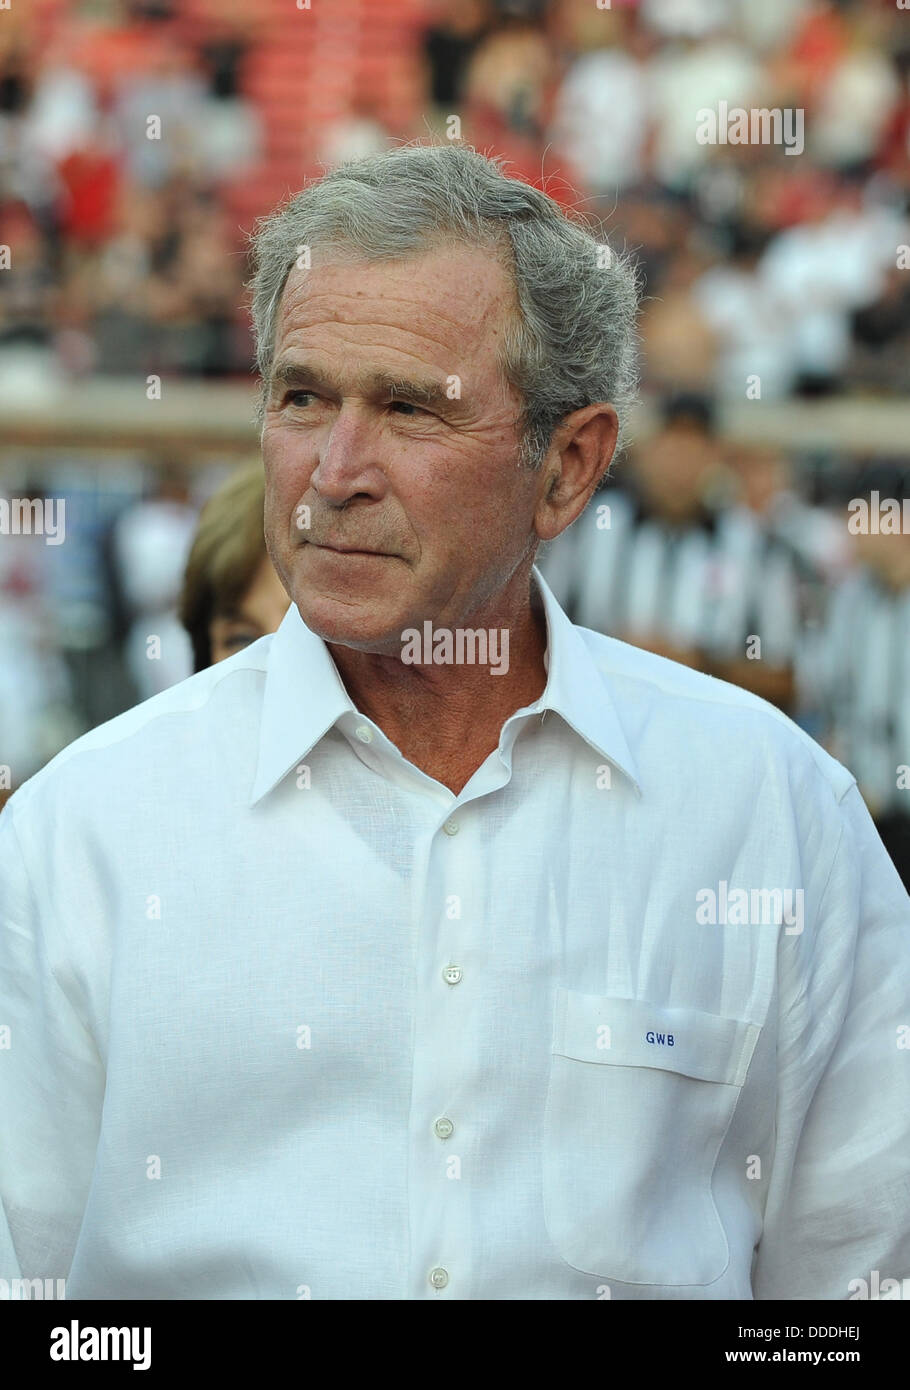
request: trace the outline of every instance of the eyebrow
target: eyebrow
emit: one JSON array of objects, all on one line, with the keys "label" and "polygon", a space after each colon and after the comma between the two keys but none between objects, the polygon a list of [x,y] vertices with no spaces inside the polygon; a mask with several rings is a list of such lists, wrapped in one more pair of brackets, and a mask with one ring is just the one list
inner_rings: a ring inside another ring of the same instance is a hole
[{"label": "eyebrow", "polygon": [[[451,411],[458,402],[448,397],[446,385],[426,378],[418,380],[399,377],[392,373],[378,371],[365,376],[360,383],[365,394],[377,400],[393,397],[415,404]],[[286,360],[277,364],[270,377],[270,393],[274,394],[275,387],[310,387],[331,393],[336,391],[334,384],[314,365],[303,362]]]}]

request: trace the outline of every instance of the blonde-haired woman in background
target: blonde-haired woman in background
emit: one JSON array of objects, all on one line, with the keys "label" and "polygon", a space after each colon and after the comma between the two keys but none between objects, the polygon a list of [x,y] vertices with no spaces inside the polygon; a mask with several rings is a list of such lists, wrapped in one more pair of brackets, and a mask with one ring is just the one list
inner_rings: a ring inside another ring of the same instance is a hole
[{"label": "blonde-haired woman in background", "polygon": [[179,616],[191,639],[196,673],[228,657],[263,636],[276,631],[288,609],[289,599],[267,555],[263,532],[264,478],[262,466],[259,462],[232,475],[204,505],[189,554],[179,606]]}]

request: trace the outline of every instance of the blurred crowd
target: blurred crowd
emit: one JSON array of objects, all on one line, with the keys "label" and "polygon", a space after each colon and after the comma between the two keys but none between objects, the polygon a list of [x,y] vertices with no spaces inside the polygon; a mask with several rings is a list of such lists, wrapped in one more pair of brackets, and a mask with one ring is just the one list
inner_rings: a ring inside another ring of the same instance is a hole
[{"label": "blurred crowd", "polygon": [[[851,535],[846,504],[856,495],[904,497],[910,454],[876,461],[831,450],[758,447],[720,436],[717,411],[726,403],[862,395],[868,412],[910,388],[910,12],[890,0],[384,0],[382,19],[395,33],[346,87],[329,69],[353,64],[342,27],[366,22],[354,0],[332,0],[338,40],[318,62],[327,119],[302,115],[315,70],[296,60],[280,25],[304,23],[293,7],[175,0],[39,0],[0,13],[0,245],[12,248],[0,278],[0,389],[49,399],[53,385],[125,373],[249,380],[253,350],[245,304],[246,232],[280,195],[327,165],[407,139],[454,135],[507,160],[513,172],[600,221],[612,244],[632,250],[641,266],[643,395],[657,413],[658,429],[617,465],[603,493],[608,526],[592,514],[540,562],[573,618],[751,687],[802,723],[855,770],[882,824],[896,816],[895,843],[907,843],[910,811],[898,768],[910,762],[910,714],[902,653],[910,650],[910,536]],[[0,495],[67,499],[67,544],[55,547],[36,537],[0,536],[0,763],[14,786],[76,734],[193,670],[193,646],[178,618],[181,585],[201,507],[231,471],[224,460],[190,468],[170,455],[38,459],[4,451]],[[700,142],[699,113],[720,104],[802,111],[805,146],[798,155],[775,143]]]},{"label": "blurred crowd", "polygon": [[[406,111],[396,127],[371,89],[355,91],[347,113],[314,132],[311,157],[300,151],[298,177],[311,173],[317,158],[330,162],[447,126],[456,114],[464,139],[508,158],[516,171],[608,222],[611,240],[635,248],[646,276],[645,359],[650,383],[741,394],[746,374],[761,375],[762,399],[860,386],[898,392],[910,385],[910,278],[896,264],[896,247],[907,240],[906,205],[910,176],[910,22],[892,0],[643,0],[600,8],[591,0],[451,0],[413,4],[413,62],[424,92],[419,118]],[[3,373],[82,375],[142,370],[241,377],[249,370],[251,346],[243,303],[244,231],[235,214],[254,173],[275,159],[276,134],[246,90],[246,76],[268,29],[268,4],[254,23],[236,6],[187,7],[176,0],[71,3],[49,7],[36,0],[33,8],[13,6],[0,23],[0,223],[15,256],[0,280],[0,363]],[[699,143],[697,113],[722,101],[733,107],[793,108],[805,112],[805,151],[794,157],[773,144]]]}]

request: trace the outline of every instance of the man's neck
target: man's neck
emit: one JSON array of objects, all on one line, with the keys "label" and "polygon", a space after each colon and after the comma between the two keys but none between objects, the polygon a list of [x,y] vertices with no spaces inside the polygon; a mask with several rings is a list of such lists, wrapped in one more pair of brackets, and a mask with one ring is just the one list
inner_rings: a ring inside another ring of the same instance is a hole
[{"label": "man's neck", "polygon": [[508,630],[508,669],[495,676],[490,664],[407,664],[400,659],[333,644],[328,645],[344,684],[358,710],[376,723],[407,760],[458,794],[497,745],[503,724],[515,711],[535,702],[545,689],[547,676],[543,658],[547,644],[546,618],[537,590],[499,631]]}]

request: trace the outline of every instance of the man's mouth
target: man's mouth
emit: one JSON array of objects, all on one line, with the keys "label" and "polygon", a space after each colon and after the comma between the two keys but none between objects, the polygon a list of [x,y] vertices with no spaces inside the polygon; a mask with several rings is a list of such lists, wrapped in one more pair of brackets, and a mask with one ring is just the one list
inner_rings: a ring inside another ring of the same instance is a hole
[{"label": "man's mouth", "polygon": [[338,543],[334,544],[309,542],[319,549],[325,550],[336,553],[352,556],[362,556],[385,557],[385,552],[380,552],[351,546]]}]

